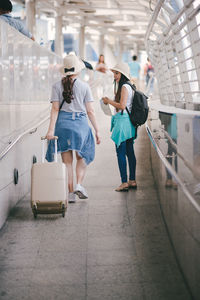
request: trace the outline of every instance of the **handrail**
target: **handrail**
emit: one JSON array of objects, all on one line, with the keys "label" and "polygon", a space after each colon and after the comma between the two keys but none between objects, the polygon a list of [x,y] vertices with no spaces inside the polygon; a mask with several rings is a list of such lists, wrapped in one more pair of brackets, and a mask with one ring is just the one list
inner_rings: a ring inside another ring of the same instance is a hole
[{"label": "handrail", "polygon": [[146,130],[151,142],[160,158],[162,162],[171,174],[175,179],[176,181],[181,187],[184,193],[189,200],[190,202],[196,210],[200,213],[200,206],[195,200],[191,194],[188,190],[183,182],[172,167],[163,154],[157,144],[148,125],[146,123]]},{"label": "handrail", "polygon": [[184,157],[184,156],[178,149],[177,145],[173,140],[167,131],[162,128],[160,128],[164,133],[164,134],[170,143],[173,148],[174,148],[177,153],[177,155],[181,158],[185,165],[193,174],[195,178],[199,180],[200,178],[200,171],[196,170]]},{"label": "handrail", "polygon": [[49,116],[46,117],[42,120],[39,122],[34,126],[26,130],[19,135],[0,153],[0,162],[7,154],[19,140],[27,134],[31,134],[37,131],[38,126],[39,127],[45,122],[49,119]]}]

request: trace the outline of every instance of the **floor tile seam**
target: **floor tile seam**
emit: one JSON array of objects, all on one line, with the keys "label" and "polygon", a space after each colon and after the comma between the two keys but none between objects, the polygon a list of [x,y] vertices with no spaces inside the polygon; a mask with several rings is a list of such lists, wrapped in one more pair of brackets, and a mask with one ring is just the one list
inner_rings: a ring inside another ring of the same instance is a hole
[{"label": "floor tile seam", "polygon": [[[93,250],[94,251],[102,250],[105,251],[120,251],[124,252],[124,250],[129,250],[129,251],[133,250],[133,247],[129,245],[130,246],[124,247],[118,247],[112,248],[114,247],[106,248],[99,248],[98,247],[96,248],[91,247],[93,248],[89,248]],[[90,249],[89,251],[91,251]]]},{"label": "floor tile seam", "polygon": [[[106,286],[105,285],[109,286],[112,285],[123,286],[121,285],[135,284],[139,285],[141,284],[140,280],[137,279],[139,278],[132,278],[134,277],[130,278],[130,280],[124,280],[121,278],[116,279],[112,280],[107,279],[105,284],[105,280],[101,280],[102,286],[103,286],[102,289]],[[89,281],[88,283],[88,287],[90,287],[90,285],[95,285],[99,284],[99,279],[94,280],[96,281]]]},{"label": "floor tile seam", "polygon": [[[17,284],[14,282],[12,282],[12,289],[15,288],[30,288],[32,283],[31,282],[27,284],[27,285],[21,282],[18,284]],[[0,285],[0,293],[2,290],[6,290],[6,286],[4,285],[1,287]],[[8,288],[11,289],[11,286]],[[15,299],[11,299],[9,300],[13,300]],[[0,298],[1,300],[1,296]]]},{"label": "floor tile seam", "polygon": [[140,263],[139,262],[135,263],[133,262],[131,263],[118,263],[120,264],[116,263],[110,264],[111,263],[107,264],[88,264],[88,269],[102,268],[106,268],[107,266],[107,268],[114,267],[118,268],[119,267],[129,267],[133,268],[136,267],[140,267]]},{"label": "floor tile seam", "polygon": [[87,230],[87,234],[86,239],[87,239],[86,246],[86,252],[85,267],[85,298],[84,296],[85,300],[89,299],[88,298],[88,280],[87,282],[88,276],[88,243],[89,243],[88,239],[89,241],[88,237],[89,219],[89,207],[90,201],[87,205],[87,227],[86,225]]},{"label": "floor tile seam", "polygon": [[85,266],[85,262],[81,263],[77,263],[71,262],[73,263],[69,263],[65,264],[66,263],[59,264],[51,264],[50,267],[48,263],[41,263],[39,264],[38,262],[38,266],[36,263],[37,269],[37,270],[41,269],[45,268],[43,269],[49,270],[47,269],[51,270],[51,268],[55,268],[54,267],[60,270],[62,270],[69,269],[73,267],[75,269],[73,270],[78,269],[79,269],[79,270],[84,268]]},{"label": "floor tile seam", "polygon": [[[81,283],[83,284],[78,283],[74,284],[76,283],[69,283],[61,284],[63,283],[59,283],[54,285],[58,287],[64,287],[62,286],[69,287],[77,287],[78,286],[79,288],[80,285],[84,286],[87,284],[85,283]],[[34,283],[31,283],[32,286],[37,285],[38,287],[38,283],[32,282]],[[47,284],[44,286],[48,286],[52,287],[52,284]],[[43,283],[40,284],[43,286]]]},{"label": "floor tile seam", "polygon": [[128,204],[128,198],[126,198],[126,212],[129,228],[131,229],[132,235],[131,237],[134,251],[136,254],[136,258],[137,256],[137,254],[135,244],[134,232],[133,227],[131,222],[131,218],[129,213]]},{"label": "floor tile seam", "polygon": [[112,232],[110,233],[112,234],[102,234],[100,231],[99,234],[95,234],[95,232],[90,234],[89,235],[89,240],[94,240],[96,238],[98,239],[103,238],[108,239],[108,238],[112,239],[114,235],[116,239],[117,238],[118,238],[122,239],[123,237],[126,238],[134,238],[134,235],[130,234],[126,234],[126,232],[122,232],[124,231],[117,233],[119,232],[114,231]]},{"label": "floor tile seam", "polygon": [[[135,266],[139,266],[142,261],[143,260],[138,260],[136,261],[132,261],[124,263],[123,262],[119,263],[101,263],[103,264],[95,263],[91,263],[89,262],[87,266],[88,270],[91,267],[107,267],[112,266],[116,267],[123,266],[130,266],[134,267]],[[68,267],[70,268],[74,266],[74,264],[64,264],[60,265],[54,266],[57,267],[60,269],[65,269]],[[19,266],[11,268],[9,267],[4,270],[2,270],[2,274],[4,272],[16,270],[17,271],[19,271]],[[52,266],[50,266],[46,263],[44,264],[40,264],[40,267],[37,267],[37,271],[46,267],[52,268]],[[78,267],[82,267],[82,269],[85,265],[85,263],[79,263],[75,265],[78,269]],[[27,267],[23,267],[23,270],[31,270],[34,268],[31,266]],[[156,263],[150,263],[148,266],[156,265]],[[7,267],[6,264],[5,267]],[[37,264],[35,265],[37,266]],[[167,263],[166,264],[167,266]]]},{"label": "floor tile seam", "polygon": [[41,236],[40,239],[39,247],[36,253],[35,260],[33,261],[35,261],[33,265],[33,268],[31,276],[31,282],[32,280],[34,275],[34,271],[35,271],[37,267],[36,264],[37,266],[38,254],[40,253],[41,245],[45,232],[46,231],[43,231]]}]

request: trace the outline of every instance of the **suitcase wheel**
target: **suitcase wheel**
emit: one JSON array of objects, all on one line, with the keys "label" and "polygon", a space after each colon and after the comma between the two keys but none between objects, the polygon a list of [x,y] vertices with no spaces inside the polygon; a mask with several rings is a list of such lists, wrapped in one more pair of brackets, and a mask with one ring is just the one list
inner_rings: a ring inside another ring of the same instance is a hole
[{"label": "suitcase wheel", "polygon": [[33,209],[33,213],[35,220],[37,217],[37,209],[36,205],[34,205],[32,211]]},{"label": "suitcase wheel", "polygon": [[65,216],[65,212],[66,208],[65,210],[65,204],[62,204],[62,215],[63,219]]}]

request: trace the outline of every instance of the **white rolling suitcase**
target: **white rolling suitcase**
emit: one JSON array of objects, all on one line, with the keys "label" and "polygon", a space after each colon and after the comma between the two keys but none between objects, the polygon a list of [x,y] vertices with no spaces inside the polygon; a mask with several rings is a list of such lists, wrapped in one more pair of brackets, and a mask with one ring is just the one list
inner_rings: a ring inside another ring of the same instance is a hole
[{"label": "white rolling suitcase", "polygon": [[61,213],[64,218],[67,205],[67,176],[66,167],[64,163],[57,161],[57,137],[55,137],[55,162],[45,162],[45,155],[44,142],[45,138],[41,138],[42,140],[42,163],[37,163],[33,164],[31,172],[31,205],[34,216],[36,218],[38,214],[54,214]]}]

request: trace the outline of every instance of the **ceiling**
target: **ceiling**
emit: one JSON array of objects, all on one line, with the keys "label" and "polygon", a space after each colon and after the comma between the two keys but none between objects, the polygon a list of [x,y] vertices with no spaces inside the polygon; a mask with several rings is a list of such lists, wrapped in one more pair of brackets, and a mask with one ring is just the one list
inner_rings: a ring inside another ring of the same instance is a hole
[{"label": "ceiling", "polygon": [[[69,25],[75,28],[79,28],[81,26],[86,26],[86,35],[93,34],[99,35],[102,34],[112,37],[112,36],[117,37],[125,44],[131,46],[134,42],[141,46],[144,45],[144,38],[148,25],[150,19],[156,4],[157,0],[30,0],[36,2],[36,13],[40,15],[43,14],[50,17],[54,17],[59,15],[63,15],[63,26]],[[25,0],[18,0],[24,4]]]}]

